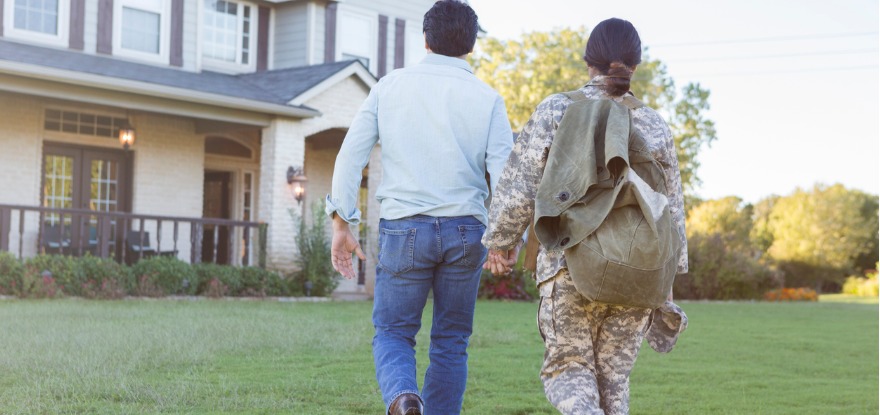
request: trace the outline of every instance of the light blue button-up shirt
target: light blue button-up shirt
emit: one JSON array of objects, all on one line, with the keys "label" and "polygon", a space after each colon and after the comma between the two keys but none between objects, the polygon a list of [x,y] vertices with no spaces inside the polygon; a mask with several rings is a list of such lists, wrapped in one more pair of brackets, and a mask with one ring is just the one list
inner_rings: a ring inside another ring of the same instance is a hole
[{"label": "light blue button-up shirt", "polygon": [[[486,202],[490,188],[494,189],[512,147],[513,139],[504,101],[497,92],[475,77],[469,64],[463,59],[429,53],[420,63],[412,67],[392,71],[374,86],[352,122],[336,160],[331,192],[326,198],[326,211],[329,216],[335,213],[347,222],[357,224],[362,218],[357,202],[363,169],[368,162],[372,148],[381,140],[382,180],[375,195],[380,203],[380,216],[385,219],[397,219],[420,214],[438,217],[473,216],[487,224]],[[485,179],[488,171],[489,185]]]}]

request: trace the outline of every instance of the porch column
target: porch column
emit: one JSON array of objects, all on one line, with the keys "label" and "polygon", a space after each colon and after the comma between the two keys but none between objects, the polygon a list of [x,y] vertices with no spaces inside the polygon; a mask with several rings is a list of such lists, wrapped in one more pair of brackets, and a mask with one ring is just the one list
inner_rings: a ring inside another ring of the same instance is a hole
[{"label": "porch column", "polygon": [[279,118],[272,121],[271,126],[262,129],[259,220],[268,224],[267,249],[267,267],[282,270],[293,270],[296,256],[295,235],[296,230],[292,214],[301,217],[303,213],[303,206],[297,203],[286,180],[287,167],[302,168],[304,163],[305,145],[305,138],[301,130],[301,122],[297,120]]}]

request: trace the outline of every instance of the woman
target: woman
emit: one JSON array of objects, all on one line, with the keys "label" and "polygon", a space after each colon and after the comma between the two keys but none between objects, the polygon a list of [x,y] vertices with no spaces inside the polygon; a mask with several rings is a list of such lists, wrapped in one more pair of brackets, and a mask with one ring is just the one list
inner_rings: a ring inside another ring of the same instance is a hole
[{"label": "woman", "polygon": [[[539,251],[536,278],[541,298],[538,314],[538,326],[545,343],[545,355],[541,376],[547,398],[562,414],[628,414],[629,388],[628,379],[646,332],[650,345],[659,351],[669,351],[678,335],[686,326],[686,316],[671,301],[671,292],[665,305],[656,310],[590,302],[577,291],[572,282],[563,251],[548,251],[541,247]],[[572,99],[562,94],[553,94],[540,103],[521,133],[498,184],[490,208],[490,223],[482,242],[491,250],[485,267],[497,274],[506,272],[521,243],[520,239],[533,217],[536,194],[556,131]],[[577,92],[589,99],[610,99],[620,102],[629,91],[631,77],[641,59],[641,43],[637,32],[630,22],[616,18],[603,21],[590,34],[584,57],[591,81]],[[683,243],[677,273],[688,272],[681,179],[672,135],[666,123],[654,110],[643,106],[632,111],[633,128],[647,141],[651,154],[664,169],[671,216]]]}]

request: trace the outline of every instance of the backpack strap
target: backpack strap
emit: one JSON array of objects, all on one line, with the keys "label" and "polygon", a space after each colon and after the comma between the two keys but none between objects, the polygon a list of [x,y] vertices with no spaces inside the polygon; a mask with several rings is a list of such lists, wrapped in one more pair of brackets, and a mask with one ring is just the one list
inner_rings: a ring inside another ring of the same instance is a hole
[{"label": "backpack strap", "polygon": [[622,104],[626,106],[631,110],[635,110],[639,108],[646,106],[631,93],[626,93],[622,98]]}]

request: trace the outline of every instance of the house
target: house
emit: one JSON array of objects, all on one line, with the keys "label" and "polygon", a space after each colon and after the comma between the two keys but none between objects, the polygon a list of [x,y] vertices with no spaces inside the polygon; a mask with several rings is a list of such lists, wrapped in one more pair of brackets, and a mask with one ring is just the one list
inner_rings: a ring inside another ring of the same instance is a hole
[{"label": "house", "polygon": [[[425,53],[421,25],[423,16],[435,0],[0,0],[0,244],[0,248],[25,258],[43,252],[103,255],[130,262],[147,253],[160,253],[193,262],[209,261],[239,265],[261,264],[284,271],[295,267],[294,217],[309,217],[314,202],[318,204],[329,190],[335,156],[358,107],[378,79],[391,70],[418,62]],[[369,256],[359,281],[343,282],[338,293],[372,292],[378,210],[373,194],[381,175],[376,152],[370,166],[365,172],[362,197],[367,220],[361,236]]]}]

